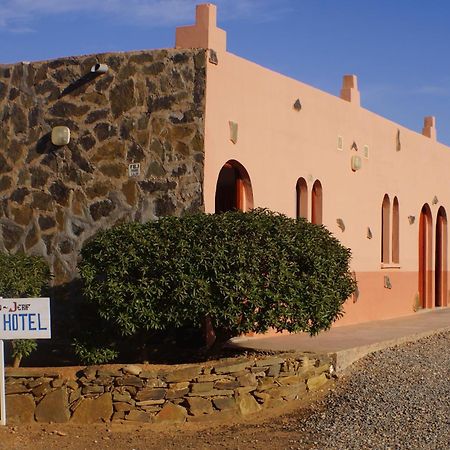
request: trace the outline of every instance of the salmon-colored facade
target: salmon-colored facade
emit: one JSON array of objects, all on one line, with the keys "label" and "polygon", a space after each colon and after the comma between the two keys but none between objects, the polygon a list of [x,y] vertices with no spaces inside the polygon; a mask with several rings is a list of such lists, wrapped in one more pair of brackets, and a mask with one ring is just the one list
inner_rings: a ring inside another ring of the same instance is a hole
[{"label": "salmon-colored facade", "polygon": [[450,206],[450,187],[447,180],[450,163],[450,148],[437,142],[434,117],[425,117],[423,134],[416,133],[361,107],[356,76],[344,75],[340,97],[334,96],[260,66],[230,53],[226,50],[226,33],[216,26],[216,6],[209,4],[197,6],[196,25],[177,29],[176,48],[200,47],[209,49],[206,85],[204,196],[205,210],[210,213],[233,206],[239,208],[264,207],[295,217],[299,215],[326,226],[342,243],[353,250],[352,269],[358,282],[358,293],[346,302],[346,314],[336,325],[392,318],[411,314],[420,309],[448,306],[447,225],[446,211]]}]

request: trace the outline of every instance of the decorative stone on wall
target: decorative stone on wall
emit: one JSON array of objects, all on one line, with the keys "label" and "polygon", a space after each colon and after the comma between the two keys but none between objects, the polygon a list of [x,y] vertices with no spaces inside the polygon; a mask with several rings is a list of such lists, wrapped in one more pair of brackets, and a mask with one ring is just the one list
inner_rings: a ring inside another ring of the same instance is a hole
[{"label": "decorative stone on wall", "polygon": [[[49,261],[57,284],[71,280],[75,277],[78,253],[84,241],[100,230],[125,221],[146,221],[166,215],[180,215],[186,212],[203,210],[202,190],[204,151],[205,68],[206,60],[205,50],[156,50],[128,53],[106,54],[60,59],[47,62],[23,63],[7,66],[0,64],[0,250],[42,255]],[[67,146],[55,147],[50,140],[51,129],[59,124],[71,129],[71,141]],[[95,63],[105,63],[110,68],[106,74],[98,75],[89,72]],[[128,165],[140,163],[140,175],[129,176]]]},{"label": "decorative stone on wall", "polygon": [[42,422],[68,422],[89,423],[102,421],[119,420],[160,423],[182,423],[188,421],[214,420],[218,418],[244,416],[268,408],[281,406],[289,401],[304,398],[309,392],[321,388],[331,376],[332,368],[331,357],[326,355],[297,354],[293,353],[261,358],[247,358],[223,360],[215,364],[194,365],[156,370],[150,366],[131,365],[125,366],[89,366],[68,377],[60,374],[64,371],[47,372],[43,369],[6,369],[7,416],[9,423]]}]

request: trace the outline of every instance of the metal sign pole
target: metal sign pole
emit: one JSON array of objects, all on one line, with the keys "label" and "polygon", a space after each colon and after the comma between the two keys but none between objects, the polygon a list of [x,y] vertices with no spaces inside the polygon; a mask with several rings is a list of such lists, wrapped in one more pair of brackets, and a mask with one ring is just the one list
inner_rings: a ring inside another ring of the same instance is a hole
[{"label": "metal sign pole", "polygon": [[[0,343],[0,425],[5,426],[6,424],[6,403],[5,382],[5,374],[4,351],[4,342],[1,338]],[[0,296],[0,300],[4,298]]]},{"label": "metal sign pole", "polygon": [[6,404],[5,383],[5,378],[4,355],[4,341],[0,339],[0,425],[6,426]]}]

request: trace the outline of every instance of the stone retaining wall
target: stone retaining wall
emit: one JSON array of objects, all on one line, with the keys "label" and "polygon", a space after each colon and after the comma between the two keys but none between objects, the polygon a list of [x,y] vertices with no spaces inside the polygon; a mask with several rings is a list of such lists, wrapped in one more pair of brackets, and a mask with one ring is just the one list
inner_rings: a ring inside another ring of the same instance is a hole
[{"label": "stone retaining wall", "polygon": [[257,412],[263,408],[278,407],[291,400],[303,398],[311,391],[323,387],[333,370],[330,356],[304,354],[287,354],[261,358],[253,357],[223,360],[210,364],[171,367],[155,370],[150,365],[104,366],[89,366],[68,376],[61,370],[26,369],[7,369],[6,389],[7,397],[7,415],[9,423],[46,422],[62,423],[70,421],[78,423],[106,422],[119,420],[158,423],[179,423],[242,416]]}]

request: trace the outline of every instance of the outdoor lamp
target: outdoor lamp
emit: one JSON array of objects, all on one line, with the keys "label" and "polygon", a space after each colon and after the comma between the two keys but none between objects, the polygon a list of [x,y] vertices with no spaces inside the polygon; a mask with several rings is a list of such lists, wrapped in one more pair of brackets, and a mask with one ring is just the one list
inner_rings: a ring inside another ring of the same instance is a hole
[{"label": "outdoor lamp", "polygon": [[362,165],[361,158],[357,155],[353,155],[351,159],[351,167],[352,171],[357,171],[361,169]]},{"label": "outdoor lamp", "polygon": [[105,73],[108,71],[108,67],[106,64],[102,64],[98,63],[92,66],[91,71],[92,73],[101,74]]},{"label": "outdoor lamp", "polygon": [[56,146],[62,146],[67,145],[70,141],[70,130],[68,127],[64,126],[57,126],[52,129],[51,138],[52,144]]}]

